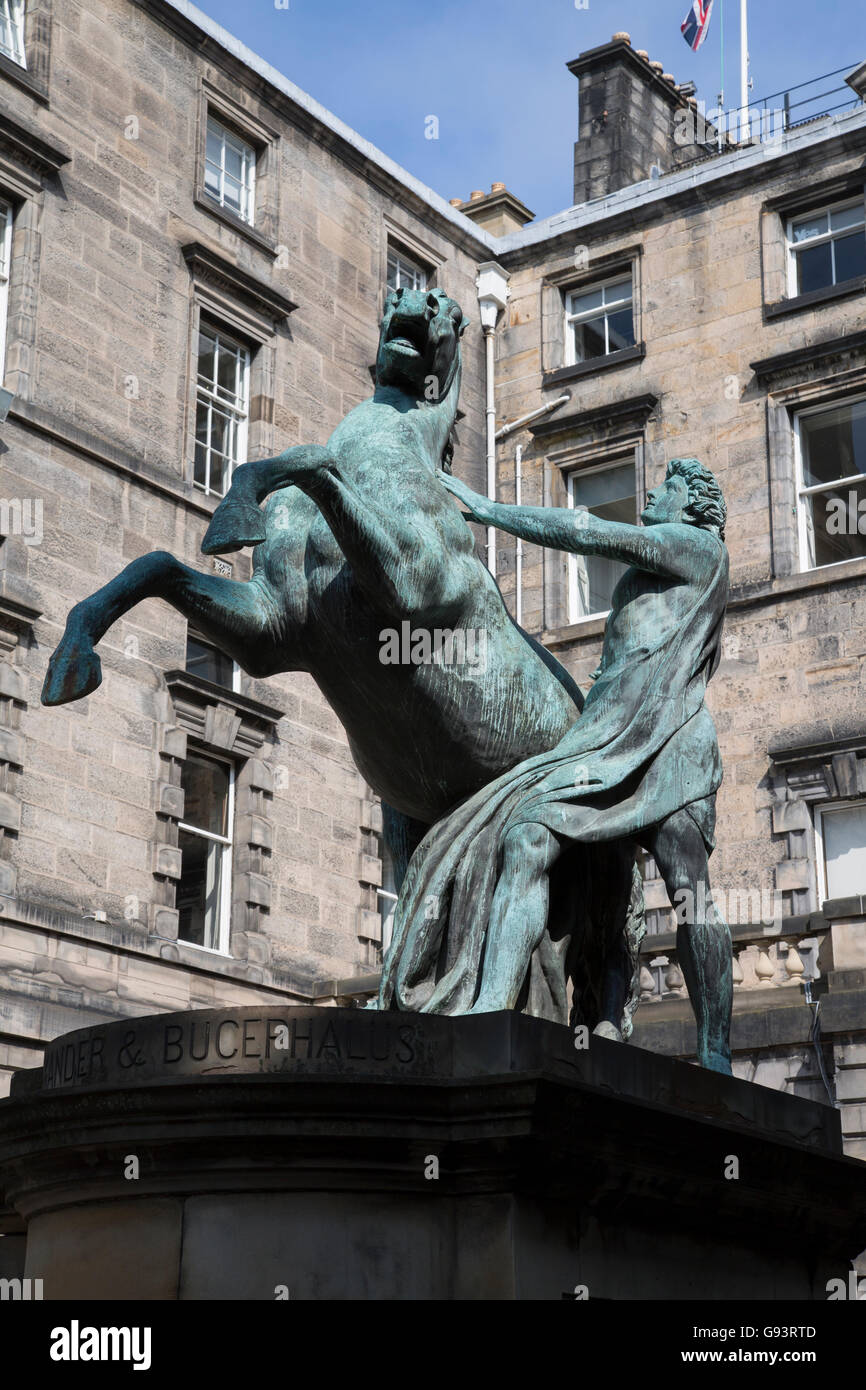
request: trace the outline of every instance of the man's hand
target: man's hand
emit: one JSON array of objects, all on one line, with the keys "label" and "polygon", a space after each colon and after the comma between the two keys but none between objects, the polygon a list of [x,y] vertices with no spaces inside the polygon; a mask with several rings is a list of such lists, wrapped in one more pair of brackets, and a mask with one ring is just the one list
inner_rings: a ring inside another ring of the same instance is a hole
[{"label": "man's hand", "polygon": [[461,502],[465,509],[469,519],[484,524],[492,524],[490,500],[476,493],[460,480],[439,469],[438,477],[447,490]]}]

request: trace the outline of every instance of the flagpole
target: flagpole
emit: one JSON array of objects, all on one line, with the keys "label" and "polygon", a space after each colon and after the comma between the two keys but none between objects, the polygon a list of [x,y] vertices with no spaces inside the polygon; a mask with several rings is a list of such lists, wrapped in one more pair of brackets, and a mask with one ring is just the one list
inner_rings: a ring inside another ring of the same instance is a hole
[{"label": "flagpole", "polygon": [[741,105],[739,138],[741,142],[748,143],[751,137],[748,88],[749,76],[748,71],[749,65],[747,21],[747,0],[740,0],[740,83]]}]

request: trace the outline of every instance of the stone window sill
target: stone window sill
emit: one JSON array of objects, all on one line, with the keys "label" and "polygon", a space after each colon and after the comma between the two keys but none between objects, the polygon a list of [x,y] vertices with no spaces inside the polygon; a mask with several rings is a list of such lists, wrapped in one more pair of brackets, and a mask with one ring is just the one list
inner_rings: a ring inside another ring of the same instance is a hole
[{"label": "stone window sill", "polygon": [[194,198],[195,206],[220,220],[265,253],[274,258],[278,255],[277,244],[254,227],[222,206],[200,188],[196,192]]},{"label": "stone window sill", "polygon": [[5,77],[20,87],[39,103],[47,106],[49,102],[47,86],[38,80],[24,67],[0,53],[0,76]]},{"label": "stone window sill", "polygon": [[543,632],[540,637],[544,646],[550,649],[567,646],[571,643],[586,639],[593,639],[603,635],[607,620],[608,614],[602,614],[589,617],[576,623]]},{"label": "stone window sill", "polygon": [[783,316],[866,292],[866,277],[859,276],[837,284],[769,304],[764,306],[764,319],[770,321]]},{"label": "stone window sill", "polygon": [[640,344],[580,363],[569,365],[543,374],[542,390],[554,386],[616,367],[641,360],[646,356],[646,347],[644,343]]}]

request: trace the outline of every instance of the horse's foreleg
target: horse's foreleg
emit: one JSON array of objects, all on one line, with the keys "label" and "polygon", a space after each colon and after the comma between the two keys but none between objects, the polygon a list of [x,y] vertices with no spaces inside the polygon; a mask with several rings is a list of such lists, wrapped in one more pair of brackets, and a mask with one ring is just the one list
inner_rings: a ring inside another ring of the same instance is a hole
[{"label": "horse's foreleg", "polygon": [[166,552],[154,552],[132,562],[115,579],[76,606],[69,613],[64,636],[50,659],[42,693],[42,703],[50,705],[62,704],[90,694],[102,681],[101,663],[93,647],[114,623],[141,600],[155,596],[166,600],[254,676],[285,668],[280,660],[284,636],[278,606],[265,581],[258,579],[245,583],[195,571]]},{"label": "horse's foreleg", "polygon": [[385,517],[378,517],[369,498],[362,497],[351,482],[341,474],[335,458],[323,447],[313,445],[293,447],[277,458],[257,461],[238,467],[233,474],[231,490],[215,512],[201,547],[205,554],[224,553],[265,540],[265,517],[259,504],[270,492],[294,484],[316,503],[351,567],[358,585],[372,603],[397,617],[407,616],[431,603],[431,592],[441,589],[442,569],[436,560],[426,560],[421,549],[422,536],[412,537],[412,545],[401,543]]},{"label": "horse's foreleg", "polygon": [[209,555],[230,553],[244,547],[261,544],[266,539],[265,520],[260,504],[273,492],[296,483],[330,463],[332,457],[320,445],[290,447],[281,455],[240,465],[233,471],[230,490],[214,513],[201,546],[202,552]]}]

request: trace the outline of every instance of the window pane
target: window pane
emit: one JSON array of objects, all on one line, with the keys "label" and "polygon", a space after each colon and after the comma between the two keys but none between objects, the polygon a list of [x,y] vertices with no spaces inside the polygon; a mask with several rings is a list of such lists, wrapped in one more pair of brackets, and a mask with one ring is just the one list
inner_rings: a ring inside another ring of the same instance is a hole
[{"label": "window pane", "polygon": [[243,175],[243,151],[237,143],[227,138],[225,144],[225,172],[236,181],[241,182]]},{"label": "window pane", "polygon": [[224,127],[214,117],[209,117],[206,142],[205,175],[205,188],[222,206],[252,222],[254,213],[253,204],[253,187],[255,168],[255,151],[253,147]]},{"label": "window pane", "polygon": [[215,365],[215,338],[203,329],[199,331],[198,354],[198,372],[199,378],[208,383],[214,383]]},{"label": "window pane", "polygon": [[221,339],[218,363],[217,384],[219,393],[231,397],[233,401],[239,398],[240,374],[240,351],[232,345]]},{"label": "window pane", "polygon": [[829,241],[797,252],[798,282],[798,293],[803,294],[832,285],[832,258],[831,245]]},{"label": "window pane", "polygon": [[233,664],[232,659],[211,645],[188,635],[185,667],[186,671],[201,678],[231,689],[233,682]]},{"label": "window pane", "polygon": [[850,235],[834,240],[835,270],[835,282],[837,283],[866,274],[866,234],[861,230]]},{"label": "window pane", "polygon": [[570,313],[575,315],[590,311],[601,307],[603,302],[603,291],[599,288],[582,293],[571,295]]},{"label": "window pane", "polygon": [[631,514],[619,518],[634,523],[636,519],[635,502],[635,472],[633,463],[629,462],[611,468],[582,475],[578,473],[572,475],[572,496],[575,506],[585,506],[595,514],[600,507],[625,500],[631,502]]},{"label": "window pane", "polygon": [[827,897],[832,899],[858,895],[863,892],[866,881],[866,805],[856,805],[823,812],[822,819]]},{"label": "window pane", "polygon": [[866,401],[860,401],[853,404],[836,407],[813,415],[801,416],[800,422],[804,483],[807,487],[866,472]]},{"label": "window pane", "polygon": [[420,266],[392,250],[388,253],[387,274],[387,286],[388,290],[405,289],[425,289],[427,284],[427,272]]},{"label": "window pane", "polygon": [[609,352],[611,352],[634,346],[633,316],[631,307],[608,315]]},{"label": "window pane", "polygon": [[575,362],[580,362],[592,359],[606,354],[605,328],[605,318],[598,318],[574,325]]},{"label": "window pane", "polygon": [[220,910],[224,884],[225,847],[181,829],[178,833],[178,844],[182,854],[182,869],[176,892],[176,904],[179,914],[178,935],[180,939],[213,949],[220,948]]},{"label": "window pane", "polygon": [[[866,483],[842,484],[823,493],[814,495],[807,503],[811,509],[811,522],[813,557],[813,566],[827,565],[866,555]],[[863,533],[859,530],[862,522]]]},{"label": "window pane", "polygon": [[826,212],[816,215],[812,215],[799,219],[792,224],[792,242],[798,243],[811,238],[825,234],[828,230],[828,216]]},{"label": "window pane", "polygon": [[864,204],[861,202],[847,208],[832,210],[830,216],[830,223],[831,229],[836,230],[856,226],[862,226],[864,222]]},{"label": "window pane", "polygon": [[207,162],[205,170],[205,189],[212,196],[219,199],[220,193],[220,170]]},{"label": "window pane", "polygon": [[229,770],[226,764],[192,755],[182,765],[181,782],[185,795],[183,819],[186,823],[214,834],[228,836],[227,818],[228,814]]},{"label": "window pane", "polygon": [[232,211],[239,212],[243,204],[243,197],[241,184],[233,179],[230,175],[226,174],[224,181],[223,194],[223,205],[227,207]]},{"label": "window pane", "polygon": [[[575,505],[586,506],[591,514],[601,519],[635,525],[637,519],[634,462],[629,462],[586,475],[573,474],[571,478],[571,497]],[[573,621],[584,616],[609,610],[614,589],[627,566],[617,561],[595,556],[571,556],[575,612],[570,615]]]},{"label": "window pane", "polygon": [[631,299],[632,291],[631,276],[613,284],[606,286],[604,292],[604,303],[610,304],[623,299]]}]

